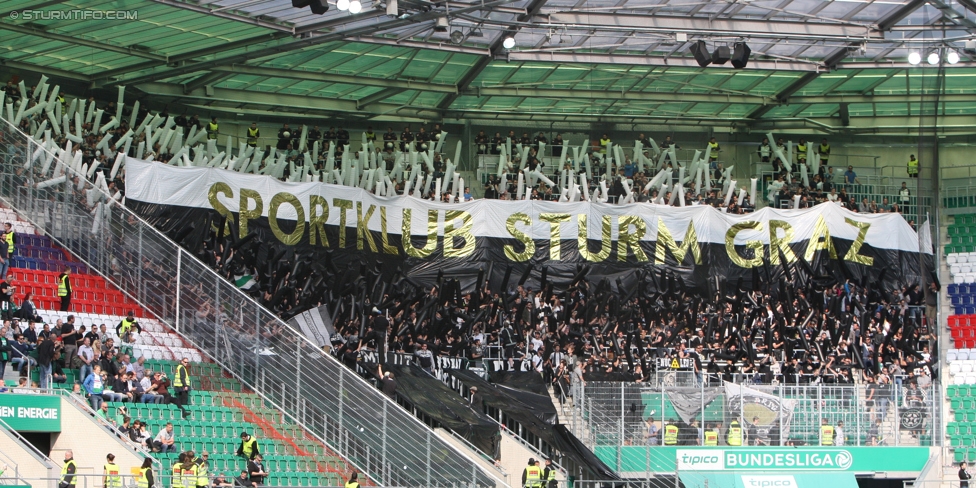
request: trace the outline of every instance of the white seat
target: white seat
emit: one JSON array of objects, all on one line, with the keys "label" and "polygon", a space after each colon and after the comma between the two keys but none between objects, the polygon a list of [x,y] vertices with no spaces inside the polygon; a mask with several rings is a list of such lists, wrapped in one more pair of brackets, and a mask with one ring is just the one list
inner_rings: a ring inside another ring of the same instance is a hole
[{"label": "white seat", "polygon": [[961,273],[962,269],[960,265],[953,265],[949,267],[950,276],[954,276],[962,274]]},{"label": "white seat", "polygon": [[951,350],[947,352],[946,357],[947,361],[952,362],[956,360],[957,356],[956,351]]},{"label": "white seat", "polygon": [[946,263],[950,265],[958,263],[957,262],[957,256],[950,254],[946,259]]},{"label": "white seat", "polygon": [[950,376],[954,376],[960,373],[961,370],[961,366],[957,363],[951,363],[949,366],[949,370]]}]

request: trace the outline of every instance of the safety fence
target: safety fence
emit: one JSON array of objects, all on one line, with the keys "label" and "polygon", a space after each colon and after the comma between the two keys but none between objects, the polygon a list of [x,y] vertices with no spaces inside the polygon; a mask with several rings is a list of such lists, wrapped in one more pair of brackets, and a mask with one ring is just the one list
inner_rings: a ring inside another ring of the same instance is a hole
[{"label": "safety fence", "polygon": [[[571,426],[586,432],[573,432],[595,450],[599,446],[691,445],[731,445],[792,446],[830,444],[856,446],[937,446],[943,443],[939,388],[935,383],[919,387],[907,381],[898,381],[882,386],[821,384],[815,385],[771,385],[727,383],[723,386],[652,386],[634,383],[588,382],[577,405],[584,421]],[[830,426],[831,439],[823,440],[823,426]],[[678,427],[671,437],[667,435],[668,425]]]}]

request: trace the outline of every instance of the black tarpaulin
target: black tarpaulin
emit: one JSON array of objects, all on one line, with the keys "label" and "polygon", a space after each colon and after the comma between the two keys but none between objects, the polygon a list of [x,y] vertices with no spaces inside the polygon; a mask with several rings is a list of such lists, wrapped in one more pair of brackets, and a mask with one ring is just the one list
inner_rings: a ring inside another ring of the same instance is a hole
[{"label": "black tarpaulin", "polygon": [[502,385],[520,390],[526,391],[540,395],[548,396],[547,388],[541,375],[535,372],[512,371],[500,370],[489,373],[490,382],[497,385]]},{"label": "black tarpaulin", "polygon": [[475,412],[462,397],[443,383],[424,371],[420,367],[413,365],[396,365],[388,363],[384,365],[384,370],[393,372],[397,386],[396,393],[426,415],[430,417],[446,428],[460,435],[484,453],[494,456],[500,436],[498,424],[480,412]]},{"label": "black tarpaulin", "polygon": [[447,372],[469,387],[477,387],[479,395],[483,397],[485,404],[502,411],[525,428],[548,443],[556,452],[588,470],[592,478],[611,480],[619,479],[618,475],[600,460],[580,441],[562,425],[555,425],[548,423],[538,416],[537,409],[522,402],[520,395],[534,395],[524,391],[518,396],[511,394],[519,390],[493,385],[469,370],[448,370]]}]

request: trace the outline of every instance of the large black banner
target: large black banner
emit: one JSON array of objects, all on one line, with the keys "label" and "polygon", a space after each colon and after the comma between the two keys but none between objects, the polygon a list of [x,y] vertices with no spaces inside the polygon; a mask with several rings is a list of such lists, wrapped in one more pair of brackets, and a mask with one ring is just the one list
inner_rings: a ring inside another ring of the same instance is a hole
[{"label": "large black banner", "polygon": [[295,270],[315,269],[340,280],[326,283],[334,288],[368,273],[383,278],[375,283],[376,302],[382,297],[386,284],[403,278],[415,285],[433,286],[441,275],[459,279],[464,292],[473,288],[481,278],[495,290],[512,288],[518,283],[537,290],[545,282],[562,288],[584,276],[592,283],[603,283],[627,297],[640,293],[674,290],[712,295],[730,285],[746,289],[774,285],[784,278],[828,283],[845,280],[889,289],[922,282],[918,236],[899,214],[856,214],[829,203],[803,210],[764,209],[749,215],[730,215],[708,206],[672,207],[646,203],[622,205],[528,201],[480,201],[451,204],[425,201],[409,197],[378,197],[358,188],[316,183],[286,183],[267,177],[210,168],[184,168],[131,160],[127,161],[127,204],[191,251],[202,250],[214,230],[221,229],[240,253],[247,253],[255,264],[273,269],[280,262],[294,263]]}]

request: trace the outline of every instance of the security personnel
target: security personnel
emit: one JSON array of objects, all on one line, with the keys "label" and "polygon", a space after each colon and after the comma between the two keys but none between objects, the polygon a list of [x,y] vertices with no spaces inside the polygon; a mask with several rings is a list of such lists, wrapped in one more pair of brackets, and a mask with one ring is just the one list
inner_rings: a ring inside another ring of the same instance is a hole
[{"label": "security personnel", "polygon": [[154,474],[152,470],[152,459],[147,457],[144,460],[139,472],[137,480],[137,488],[153,488],[155,484]]},{"label": "security personnel", "polygon": [[59,275],[57,279],[58,287],[57,293],[61,301],[60,311],[64,312],[69,311],[72,292],[70,281],[70,268],[65,266],[63,273]]},{"label": "security personnel", "polygon": [[109,453],[106,457],[107,461],[103,468],[103,488],[122,488],[122,480],[120,474],[121,471],[118,465],[114,463],[115,458],[114,454]]},{"label": "security personnel", "polygon": [[190,377],[187,368],[189,362],[189,358],[183,358],[177,366],[174,378],[172,384],[176,393],[176,404],[183,411],[184,419],[187,414],[183,407],[189,403]]},{"label": "security personnel", "polygon": [[[10,257],[14,256],[15,250],[15,233],[10,222],[4,223],[4,240],[6,241],[7,249],[7,256]],[[914,159],[914,156],[911,157]]]},{"label": "security personnel", "polygon": [[186,453],[180,453],[178,457],[177,462],[173,465],[172,470],[172,488],[185,488],[182,477],[182,468],[184,463],[186,459]]},{"label": "security personnel", "polygon": [[141,334],[141,328],[138,324],[134,316],[134,312],[130,310],[127,315],[116,328],[117,335],[121,338],[122,342],[131,342],[130,334],[133,328]]},{"label": "security personnel", "polygon": [[358,473],[353,472],[348,480],[343,487],[348,488],[359,488],[360,486],[358,479]]},{"label": "security personnel", "polygon": [[252,122],[251,126],[247,130],[247,145],[252,148],[257,146],[258,140],[260,136],[260,131],[256,124],[256,122]]},{"label": "security personnel", "polygon": [[720,146],[715,137],[712,137],[709,142],[708,145],[711,150],[710,153],[710,167],[714,169],[717,165],[720,150]]},{"label": "security personnel", "polygon": [[209,453],[205,451],[201,453],[201,457],[196,459],[197,473],[196,488],[204,488],[210,485],[208,476],[209,466]]},{"label": "security personnel", "polygon": [[64,464],[62,468],[59,488],[74,488],[76,485],[75,475],[77,471],[77,466],[73,458],[73,450],[67,450],[64,455],[65,457]]},{"label": "security personnel", "polygon": [[797,161],[798,165],[807,163],[807,143],[804,138],[800,138],[797,147]]},{"label": "security personnel", "polygon": [[558,483],[557,479],[556,481],[557,471],[556,467],[552,463],[551,458],[547,457],[545,460],[545,466],[542,479],[544,480],[542,486],[548,486],[548,488],[557,488]]},{"label": "security personnel", "polygon": [[198,477],[198,465],[194,462],[192,455],[188,455],[184,458],[184,462],[181,466],[181,485],[185,488],[195,487]]},{"label": "security personnel", "polygon": [[666,425],[663,440],[664,438],[664,445],[677,445],[678,441],[679,429],[673,420],[670,420]]},{"label": "security personnel", "polygon": [[830,153],[830,146],[828,143],[826,138],[823,138],[821,143],[818,149],[818,153],[820,157],[821,163],[824,167],[828,164]]},{"label": "security personnel", "polygon": [[833,426],[828,423],[828,418],[822,419],[822,424],[820,428],[820,444],[823,446],[832,446],[834,443],[834,437],[835,431]]},{"label": "security personnel", "polygon": [[[913,178],[917,178],[919,171],[919,163],[915,156],[916,155],[910,155],[910,158],[907,164],[907,169],[908,177]],[[12,250],[12,244],[11,247]]]},{"label": "security personnel", "polygon": [[241,442],[237,451],[237,455],[249,460],[253,459],[256,455],[260,454],[258,442],[255,438],[251,436],[246,432],[242,432],[240,436]]},{"label": "security personnel", "polygon": [[716,424],[712,424],[710,429],[705,430],[704,435],[704,446],[718,446],[718,438],[719,434],[718,429]]},{"label": "security personnel", "polygon": [[730,446],[741,446],[743,443],[742,429],[739,422],[737,420],[733,420],[730,424],[727,435],[727,444]]},{"label": "security personnel", "polygon": [[375,144],[376,139],[376,135],[373,130],[372,126],[368,126],[365,135],[367,142],[374,142]]},{"label": "security personnel", "polygon": [[542,478],[542,472],[541,467],[537,466],[537,462],[534,458],[530,458],[528,465],[524,470],[522,476],[522,486],[525,488],[538,488],[540,482]]},{"label": "security personnel", "polygon": [[218,136],[219,132],[219,128],[216,117],[212,117],[211,122],[208,123],[206,128],[207,134],[207,138],[212,140],[216,140]]},{"label": "security personnel", "polygon": [[600,153],[606,155],[608,146],[611,144],[611,140],[607,134],[603,134],[599,142],[600,146]]}]

